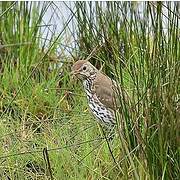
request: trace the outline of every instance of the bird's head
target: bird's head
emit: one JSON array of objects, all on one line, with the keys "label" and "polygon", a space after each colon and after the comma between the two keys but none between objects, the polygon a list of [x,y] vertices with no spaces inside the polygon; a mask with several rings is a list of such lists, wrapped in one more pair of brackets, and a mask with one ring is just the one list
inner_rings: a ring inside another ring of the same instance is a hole
[{"label": "bird's head", "polygon": [[78,60],[77,63],[76,61],[72,67],[71,75],[72,73],[72,75],[77,77],[79,79],[84,80],[88,78],[92,75],[96,73],[97,73],[98,70],[88,61],[86,60]]}]

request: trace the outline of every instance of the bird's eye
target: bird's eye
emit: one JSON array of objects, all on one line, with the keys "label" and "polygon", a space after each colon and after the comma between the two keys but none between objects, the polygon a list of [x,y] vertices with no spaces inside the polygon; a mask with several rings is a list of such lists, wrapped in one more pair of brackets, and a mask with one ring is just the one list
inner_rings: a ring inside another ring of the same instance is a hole
[{"label": "bird's eye", "polygon": [[83,70],[84,72],[87,68],[85,65],[83,68]]}]

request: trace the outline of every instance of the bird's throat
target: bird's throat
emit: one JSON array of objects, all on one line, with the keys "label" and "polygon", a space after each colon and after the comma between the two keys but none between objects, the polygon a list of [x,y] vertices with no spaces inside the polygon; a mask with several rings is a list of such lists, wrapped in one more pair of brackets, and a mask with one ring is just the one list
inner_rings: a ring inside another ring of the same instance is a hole
[{"label": "bird's throat", "polygon": [[92,75],[88,78],[83,81],[83,84],[85,92],[87,96],[88,100],[92,98],[93,94],[92,88],[93,84],[94,79],[95,81],[96,75],[94,74]]},{"label": "bird's throat", "polygon": [[89,80],[84,80],[83,83],[84,89],[88,99],[92,98],[92,80],[88,79]]}]

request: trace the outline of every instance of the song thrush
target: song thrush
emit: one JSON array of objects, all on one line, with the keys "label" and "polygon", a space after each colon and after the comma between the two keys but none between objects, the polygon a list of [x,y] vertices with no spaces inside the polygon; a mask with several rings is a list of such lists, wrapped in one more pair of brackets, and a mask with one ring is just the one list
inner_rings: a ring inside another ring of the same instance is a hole
[{"label": "song thrush", "polygon": [[94,67],[89,61],[83,60],[79,60],[72,66],[72,70],[71,74],[75,76],[83,82],[84,89],[86,93],[88,101],[89,106],[93,114],[97,119],[100,123],[108,126],[112,126],[116,123],[115,118],[115,110],[118,108],[116,104],[117,99],[118,99],[116,95],[117,94],[115,89],[117,89],[116,83],[107,76]]}]

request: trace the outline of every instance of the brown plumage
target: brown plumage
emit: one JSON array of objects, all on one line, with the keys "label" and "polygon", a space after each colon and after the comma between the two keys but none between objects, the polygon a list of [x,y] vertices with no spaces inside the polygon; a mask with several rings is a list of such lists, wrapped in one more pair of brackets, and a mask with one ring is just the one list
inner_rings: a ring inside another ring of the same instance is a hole
[{"label": "brown plumage", "polygon": [[105,106],[114,110],[116,109],[115,102],[115,98],[114,100],[115,95],[115,91],[113,90],[115,85],[114,85],[112,80],[107,76],[101,73],[102,72],[97,72],[97,75],[94,81],[93,85],[93,89],[94,89],[93,93],[97,93],[96,94],[98,98]]}]

